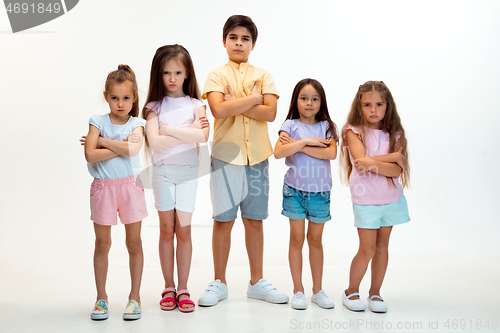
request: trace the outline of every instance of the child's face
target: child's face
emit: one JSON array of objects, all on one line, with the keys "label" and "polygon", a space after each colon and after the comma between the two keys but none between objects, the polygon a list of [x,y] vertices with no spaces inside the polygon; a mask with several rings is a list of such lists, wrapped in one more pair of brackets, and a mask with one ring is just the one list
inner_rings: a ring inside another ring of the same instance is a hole
[{"label": "child's face", "polygon": [[254,45],[252,41],[252,37],[248,29],[244,27],[238,26],[231,30],[230,30],[223,43],[230,60],[239,64],[242,63],[247,62],[249,57],[250,52],[254,49]]},{"label": "child's face", "polygon": [[129,113],[133,107],[133,103],[136,101],[136,95],[133,90],[132,82],[128,81],[118,84],[111,84],[107,92],[104,93],[105,98],[109,105],[110,109],[110,116],[116,119],[129,119]]},{"label": "child's face", "polygon": [[364,118],[369,128],[374,129],[381,129],[382,123],[380,122],[384,119],[386,111],[387,104],[382,98],[379,92],[373,91],[375,92],[371,92],[363,94],[361,98],[361,106]]},{"label": "child's face", "polygon": [[297,102],[297,106],[299,113],[301,122],[309,124],[314,124],[318,121],[314,118],[319,111],[321,106],[321,99],[318,93],[311,84],[307,84],[301,89],[299,93]]},{"label": "child's face", "polygon": [[174,58],[166,62],[163,69],[163,76],[162,74],[163,81],[166,91],[166,95],[169,97],[184,97],[183,86],[184,81],[187,77],[186,70],[182,62],[179,58]]}]

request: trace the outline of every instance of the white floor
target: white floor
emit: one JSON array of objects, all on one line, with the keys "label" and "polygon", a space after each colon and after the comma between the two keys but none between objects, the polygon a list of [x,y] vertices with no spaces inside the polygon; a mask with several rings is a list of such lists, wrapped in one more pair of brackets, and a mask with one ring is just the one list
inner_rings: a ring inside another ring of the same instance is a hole
[{"label": "white floor", "polygon": [[[293,310],[289,304],[277,305],[245,298],[249,275],[241,223],[235,225],[228,272],[229,298],[210,308],[197,307],[193,314],[184,314],[177,311],[165,312],[160,310],[158,303],[163,286],[158,260],[156,215],[144,220],[143,237],[145,264],[141,294],[143,314],[140,320],[128,323],[121,318],[129,288],[127,255],[123,241],[123,227],[114,227],[108,281],[110,315],[108,321],[94,322],[89,317],[95,298],[92,265],[93,235],[91,226],[86,224],[66,237],[63,230],[57,233],[60,243],[47,246],[35,246],[39,240],[19,240],[17,250],[4,250],[0,274],[0,332],[155,332],[278,332],[295,331],[382,332],[390,330],[416,332],[477,332],[481,326],[484,332],[498,332],[500,316],[498,301],[500,294],[498,286],[500,274],[498,253],[446,252],[439,253],[425,250],[420,254],[404,249],[413,243],[406,238],[414,232],[411,223],[400,227],[393,233],[392,254],[382,294],[389,306],[389,313],[377,314],[369,312],[355,313],[343,307],[340,296],[346,286],[350,261],[356,250],[356,236],[353,226],[328,225],[324,235],[325,260],[323,289],[332,297],[336,304],[334,309],[326,310],[310,303],[305,311]],[[287,236],[286,221],[277,215],[271,215],[278,223],[266,222],[265,277],[279,289],[292,296],[292,285],[287,262]],[[211,235],[210,220],[193,225],[194,255],[189,287],[196,301],[213,277],[210,243]],[[311,278],[307,266],[304,270],[306,297],[310,299]],[[353,244],[345,248],[336,235],[345,231]],[[361,294],[365,299],[368,288],[369,273],[361,285]],[[304,258],[307,265],[307,249],[304,248]]]}]

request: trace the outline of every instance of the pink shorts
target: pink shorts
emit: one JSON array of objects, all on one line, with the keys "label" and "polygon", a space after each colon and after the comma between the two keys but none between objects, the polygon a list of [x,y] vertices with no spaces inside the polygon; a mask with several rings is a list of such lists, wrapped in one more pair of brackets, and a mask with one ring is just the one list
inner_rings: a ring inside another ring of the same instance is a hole
[{"label": "pink shorts", "polygon": [[118,179],[99,179],[95,178],[91,186],[90,195],[91,220],[100,225],[117,225],[117,211],[123,225],[140,221],[148,215],[147,214],[144,191],[141,181],[135,176]]}]

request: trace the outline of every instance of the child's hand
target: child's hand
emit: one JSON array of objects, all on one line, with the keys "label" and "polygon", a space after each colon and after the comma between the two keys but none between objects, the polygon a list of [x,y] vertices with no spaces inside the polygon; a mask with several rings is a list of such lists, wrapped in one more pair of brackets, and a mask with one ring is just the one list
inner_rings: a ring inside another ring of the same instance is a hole
[{"label": "child's hand", "polygon": [[231,88],[230,85],[227,85],[228,94],[224,95],[224,101],[232,100],[236,99],[236,95],[235,94]]},{"label": "child's hand", "polygon": [[264,100],[264,98],[262,94],[260,94],[257,88],[258,86],[258,82],[256,81],[253,87],[251,92],[251,96],[255,97],[256,99],[256,105],[262,105]]},{"label": "child's hand", "polygon": [[287,135],[284,135],[279,137],[279,141],[284,145],[292,143],[296,141],[296,140],[293,139]]},{"label": "child's hand", "polygon": [[401,148],[395,153],[398,154],[398,158],[396,162],[401,168],[403,173],[407,170],[408,166],[408,161],[406,157],[402,154],[402,148]]},{"label": "child's hand", "polygon": [[209,126],[209,122],[207,118],[205,117],[201,117],[197,119],[191,124],[190,128],[195,129],[203,129]]},{"label": "child's hand", "polygon": [[86,138],[86,136],[82,136],[80,140],[79,141],[82,146],[86,145],[85,144]]},{"label": "child's hand", "polygon": [[314,137],[305,139],[306,140],[306,144],[307,146],[320,147],[328,147],[330,144],[330,140]]},{"label": "child's hand", "polygon": [[361,158],[353,160],[353,167],[360,173],[370,172],[372,167],[371,159],[366,153],[365,156]]},{"label": "child's hand", "polygon": [[168,135],[168,130],[169,126],[165,124],[161,124],[163,125],[160,125],[159,132],[160,135],[164,135],[164,136]]},{"label": "child's hand", "polygon": [[127,141],[131,143],[140,143],[142,140],[142,136],[139,134],[135,133],[131,133],[124,141]]}]

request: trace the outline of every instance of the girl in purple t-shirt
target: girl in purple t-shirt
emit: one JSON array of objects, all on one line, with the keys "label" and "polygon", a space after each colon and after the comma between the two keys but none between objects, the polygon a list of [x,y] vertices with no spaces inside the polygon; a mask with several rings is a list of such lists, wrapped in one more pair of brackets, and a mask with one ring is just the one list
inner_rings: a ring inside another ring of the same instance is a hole
[{"label": "girl in purple t-shirt", "polygon": [[302,282],[302,249],[305,237],[305,219],[309,219],[307,234],[310,262],[313,284],[311,301],[323,308],[334,308],[334,303],[322,289],[323,256],[322,239],[324,223],[331,219],[330,210],[330,193],[332,184],[330,162],[336,158],[338,137],[336,125],[331,120],[328,111],[325,92],[321,84],[313,79],[304,79],[299,82],[294,89],[287,119],[280,130],[280,136],[276,143],[274,155],[278,159],[286,156],[286,165],[290,167],[285,176],[283,188],[283,207],[282,214],[290,219],[290,236],[289,261],[294,287],[291,305],[293,309],[306,309],[307,305]]},{"label": "girl in purple t-shirt", "polygon": [[[355,220],[360,242],[359,250],[352,262],[350,270],[349,286],[342,295],[343,304],[352,311],[363,311],[367,306],[359,299],[359,286],[370,261],[372,274],[368,300],[372,312],[387,312],[387,305],[380,296],[380,290],[388,264],[388,248],[389,238],[393,225],[404,223],[410,220],[406,201],[402,190],[409,182],[407,143],[393,97],[386,85],[381,81],[369,81],[360,86],[354,100],[345,126],[342,131],[342,146],[341,159],[344,173],[349,180]],[[401,185],[398,179],[401,175]]]}]

